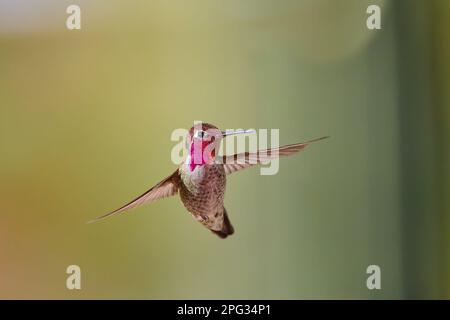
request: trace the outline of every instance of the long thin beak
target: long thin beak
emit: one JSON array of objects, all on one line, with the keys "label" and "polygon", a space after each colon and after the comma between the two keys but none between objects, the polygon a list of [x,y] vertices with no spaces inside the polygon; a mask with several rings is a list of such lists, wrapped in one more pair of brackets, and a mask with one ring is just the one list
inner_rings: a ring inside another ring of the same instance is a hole
[{"label": "long thin beak", "polygon": [[238,130],[222,131],[222,135],[223,137],[232,135],[243,134],[247,134],[256,133],[256,131],[252,129],[247,129],[249,130]]}]

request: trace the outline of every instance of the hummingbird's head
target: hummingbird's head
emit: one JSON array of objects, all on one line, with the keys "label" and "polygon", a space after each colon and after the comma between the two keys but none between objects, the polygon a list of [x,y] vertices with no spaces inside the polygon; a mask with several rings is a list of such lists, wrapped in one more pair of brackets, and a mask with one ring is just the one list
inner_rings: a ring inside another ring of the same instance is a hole
[{"label": "hummingbird's head", "polygon": [[205,123],[197,123],[190,129],[187,137],[188,157],[187,161],[192,172],[197,165],[209,164],[213,163],[216,155],[216,150],[220,145],[220,141],[222,137],[221,131],[215,126],[211,124]]},{"label": "hummingbird's head", "polygon": [[216,126],[208,123],[199,122],[190,129],[186,140],[189,151],[187,162],[189,165],[192,172],[197,165],[213,164],[217,153],[216,150],[220,147],[220,143],[223,137],[230,135],[255,132],[252,130],[246,130],[224,131],[219,130]]}]

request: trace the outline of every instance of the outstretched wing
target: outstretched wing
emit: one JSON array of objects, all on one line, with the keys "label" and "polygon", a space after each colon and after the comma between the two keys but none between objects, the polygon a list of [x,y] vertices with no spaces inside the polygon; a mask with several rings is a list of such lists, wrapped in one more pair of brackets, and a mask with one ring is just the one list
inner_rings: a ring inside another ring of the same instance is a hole
[{"label": "outstretched wing", "polygon": [[328,136],[301,143],[288,145],[277,148],[268,149],[259,151],[255,153],[251,153],[247,152],[233,155],[229,156],[223,156],[222,161],[226,174],[230,174],[237,171],[256,165],[263,163],[263,164],[272,159],[276,158],[280,156],[288,156],[296,153],[303,149],[308,145],[315,142],[328,138]]},{"label": "outstretched wing", "polygon": [[122,213],[125,211],[135,208],[147,203],[160,199],[174,195],[178,192],[179,180],[179,175],[177,170],[170,176],[163,180],[140,196],[121,207],[111,212],[96,218],[88,222],[89,223],[95,222],[106,218],[110,216]]}]

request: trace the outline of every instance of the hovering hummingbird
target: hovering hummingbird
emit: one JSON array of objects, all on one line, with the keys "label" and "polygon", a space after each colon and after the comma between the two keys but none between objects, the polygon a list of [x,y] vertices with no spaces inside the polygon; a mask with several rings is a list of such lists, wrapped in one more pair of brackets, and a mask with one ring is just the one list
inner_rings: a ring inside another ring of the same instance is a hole
[{"label": "hovering hummingbird", "polygon": [[216,160],[216,153],[223,137],[232,135],[254,133],[254,130],[220,131],[216,126],[206,123],[201,123],[193,126],[189,131],[186,139],[188,150],[188,155],[184,163],[180,164],[175,172],[132,201],[113,211],[95,219],[89,222],[98,221],[110,216],[119,214],[147,203],[179,193],[182,202],[189,213],[198,221],[221,238],[226,238],[234,233],[234,229],[229,219],[227,211],[224,206],[224,198],[226,186],[226,175],[259,164],[264,163],[279,156],[287,156],[297,153],[311,143],[327,138],[323,137],[305,142],[259,151],[255,153],[246,152],[227,156],[221,156]]}]

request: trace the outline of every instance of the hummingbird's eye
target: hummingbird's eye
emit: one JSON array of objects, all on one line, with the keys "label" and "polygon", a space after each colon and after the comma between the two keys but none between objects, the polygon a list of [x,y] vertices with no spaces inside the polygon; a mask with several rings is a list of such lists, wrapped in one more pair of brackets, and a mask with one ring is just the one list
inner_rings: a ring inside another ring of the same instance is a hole
[{"label": "hummingbird's eye", "polygon": [[199,130],[195,132],[194,137],[197,138],[203,139],[207,134],[205,131]]}]

